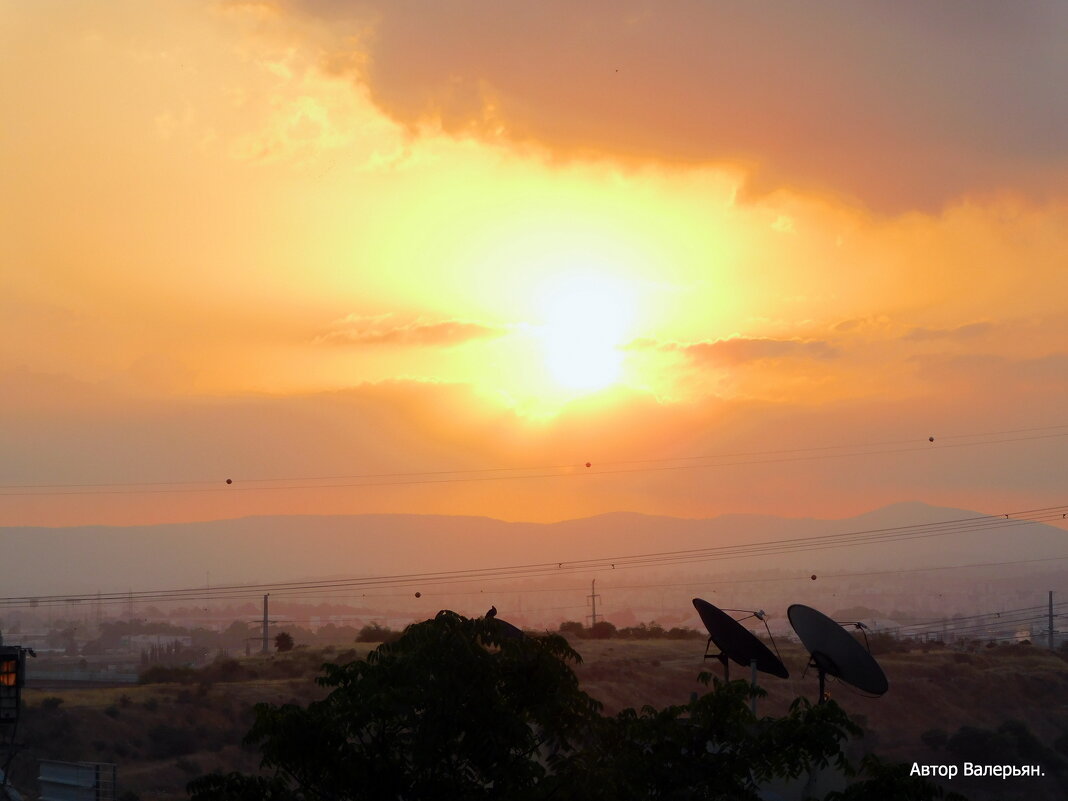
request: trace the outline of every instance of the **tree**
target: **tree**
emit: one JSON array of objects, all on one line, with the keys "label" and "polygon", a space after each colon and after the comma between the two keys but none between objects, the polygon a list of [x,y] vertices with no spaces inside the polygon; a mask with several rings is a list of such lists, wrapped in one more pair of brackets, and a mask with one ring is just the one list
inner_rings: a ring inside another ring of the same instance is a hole
[{"label": "tree", "polygon": [[278,652],[284,652],[291,651],[294,647],[294,641],[292,636],[284,631],[277,634],[275,638],[275,647]]},{"label": "tree", "polygon": [[581,622],[575,621],[563,621],[559,626],[559,632],[562,634],[569,634],[580,637],[585,635],[585,627]]},{"label": "tree", "polygon": [[921,741],[930,748],[936,751],[945,746],[949,739],[948,732],[940,728],[933,728],[925,731],[920,735]]},{"label": "tree", "polygon": [[830,792],[824,801],[872,801],[872,799],[893,799],[893,801],[935,801],[940,798],[946,801],[967,801],[966,797],[954,792],[949,792],[927,780],[920,777],[911,775],[910,766],[903,764],[886,764],[873,755],[869,754],[863,758],[861,766],[866,778],[850,785],[845,790]]},{"label": "tree", "polygon": [[605,639],[612,638],[616,633],[616,627],[608,621],[601,620],[595,623],[589,628],[589,636],[594,639]]},{"label": "tree", "polygon": [[399,640],[379,646],[366,660],[327,666],[319,684],[333,689],[326,698],[302,708],[292,705],[256,705],[257,719],[245,741],[261,746],[264,767],[275,770],[273,777],[209,776],[190,784],[195,799],[262,798],[266,799],[521,798],[548,774],[538,755],[563,752],[582,734],[599,705],[578,689],[578,681],[566,663],[579,658],[561,637],[510,639],[498,620],[468,619],[446,610],[430,621],[410,626]]},{"label": "tree", "polygon": [[319,684],[332,689],[326,697],[307,706],[259,704],[246,744],[259,746],[266,775],[212,774],[189,783],[193,801],[356,801],[360,799],[408,799],[601,801],[644,801],[648,799],[758,799],[759,785],[776,777],[798,777],[813,767],[834,764],[846,769],[841,743],[860,731],[834,702],[813,706],[799,698],[785,717],[755,719],[748,703],[755,690],[742,680],[726,684],[702,674],[711,691],[688,705],[625,711],[614,717],[602,716],[600,704],[581,690],[570,664],[581,659],[560,635],[512,638],[499,621],[442,611],[434,619],[409,626],[397,642],[381,645],[363,661],[325,666]]},{"label": "tree", "polygon": [[361,629],[356,637],[356,642],[373,642],[386,643],[394,641],[400,637],[400,632],[397,632],[388,627],[382,626],[376,622],[372,622]]}]

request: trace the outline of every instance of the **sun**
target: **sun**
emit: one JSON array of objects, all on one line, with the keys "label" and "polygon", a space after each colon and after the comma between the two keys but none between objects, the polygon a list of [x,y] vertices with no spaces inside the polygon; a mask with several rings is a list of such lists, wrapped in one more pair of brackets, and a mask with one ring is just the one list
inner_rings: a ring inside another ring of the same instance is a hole
[{"label": "sun", "polygon": [[620,281],[608,277],[587,275],[559,278],[544,288],[541,301],[543,323],[538,332],[546,368],[557,384],[569,390],[594,391],[610,386],[621,379],[624,355],[621,346],[625,342],[634,317],[634,294]]}]

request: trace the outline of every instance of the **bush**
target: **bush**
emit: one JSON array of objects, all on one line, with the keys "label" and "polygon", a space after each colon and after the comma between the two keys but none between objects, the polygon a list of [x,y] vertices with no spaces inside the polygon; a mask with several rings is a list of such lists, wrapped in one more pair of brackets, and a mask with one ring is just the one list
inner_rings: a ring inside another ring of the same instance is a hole
[{"label": "bush", "polygon": [[165,724],[159,724],[148,731],[150,757],[155,758],[163,758],[187,755],[196,751],[198,744],[197,739],[191,730]]},{"label": "bush", "polygon": [[614,637],[617,631],[615,626],[611,623],[607,621],[599,621],[590,627],[589,632],[590,639],[606,639]]},{"label": "bush", "polygon": [[940,728],[932,728],[922,733],[920,738],[923,743],[933,750],[939,750],[946,745],[949,739],[948,733],[944,730]]},{"label": "bush", "polygon": [[217,681],[222,682],[235,682],[257,677],[257,672],[233,658],[225,658],[217,661],[200,670],[201,682]]},{"label": "bush", "polygon": [[284,631],[277,634],[275,638],[275,647],[278,652],[285,652],[292,651],[294,647],[294,639],[289,633]]},{"label": "bush", "polygon": [[388,627],[384,627],[376,623],[371,623],[362,628],[356,638],[356,642],[366,642],[387,643],[396,641],[401,636],[401,632],[396,632]]},{"label": "bush", "polygon": [[990,764],[1006,763],[1021,764],[1042,764],[1046,771],[1059,775],[1065,770],[1066,762],[1053,750],[1044,745],[1022,721],[1010,720],[1003,723],[995,730],[983,729],[971,726],[963,726],[947,741],[946,750],[959,760]]},{"label": "bush", "polygon": [[58,709],[63,703],[63,699],[55,696],[50,696],[42,699],[40,706],[41,709],[47,711],[53,711]]}]

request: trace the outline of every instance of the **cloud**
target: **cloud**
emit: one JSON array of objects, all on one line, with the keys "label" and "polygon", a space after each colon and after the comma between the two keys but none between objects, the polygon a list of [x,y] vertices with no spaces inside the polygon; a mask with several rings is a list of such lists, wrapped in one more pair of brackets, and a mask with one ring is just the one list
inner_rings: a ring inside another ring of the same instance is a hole
[{"label": "cloud", "polygon": [[384,345],[422,347],[447,347],[462,344],[468,341],[498,337],[507,332],[505,328],[454,320],[438,322],[427,322],[419,318],[407,323],[399,324],[391,322],[392,315],[364,316],[351,314],[334,322],[329,330],[315,337],[314,344],[360,345]]},{"label": "cloud", "polygon": [[1043,396],[1059,398],[1062,404],[1068,401],[1064,391],[1068,388],[1068,352],[1061,351],[1032,358],[1019,358],[987,353],[975,353],[955,355],[920,355],[913,357],[919,375],[933,384],[969,388],[977,395],[996,386],[1002,393],[1017,392],[1019,398],[1030,402]]},{"label": "cloud", "polygon": [[1068,71],[1068,51],[1062,45],[1068,25],[1068,6],[1047,1],[1023,7],[991,1],[936,3],[911,0],[888,7],[842,1],[818,4],[760,4],[699,0],[661,5],[643,0],[591,0],[582,4],[553,0],[530,5],[478,0],[433,5],[413,0],[371,0],[358,4],[332,0],[289,0],[289,7],[326,22],[336,34],[327,66],[366,85],[375,104],[413,130],[426,123],[451,133],[546,146],[557,155],[677,163],[729,163],[746,167],[750,193],[791,186],[851,197],[878,211],[935,210],[961,196],[1011,189],[1040,196],[1062,191],[1068,168],[1068,103],[1056,79]]},{"label": "cloud", "polygon": [[902,338],[909,341],[954,340],[969,340],[990,333],[994,328],[993,324],[986,322],[978,322],[951,328],[934,329],[923,327],[912,328]]},{"label": "cloud", "polygon": [[732,337],[712,341],[689,343],[658,343],[649,339],[636,340],[628,345],[629,349],[637,350],[653,348],[668,352],[679,352],[694,362],[735,366],[758,361],[789,359],[812,359],[827,360],[837,355],[836,349],[826,341],[813,340]]}]

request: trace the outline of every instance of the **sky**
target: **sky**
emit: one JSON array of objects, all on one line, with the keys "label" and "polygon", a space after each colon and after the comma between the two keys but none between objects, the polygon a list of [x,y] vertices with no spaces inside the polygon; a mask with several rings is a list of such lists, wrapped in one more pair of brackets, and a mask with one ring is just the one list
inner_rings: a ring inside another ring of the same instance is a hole
[{"label": "sky", "polygon": [[908,499],[994,514],[1063,504],[1068,424],[1068,68],[1068,6],[1058,2],[822,3],[501,2],[133,0],[0,1],[0,497],[0,525],[132,524],[202,520],[257,514],[395,512],[483,515],[544,522],[620,510],[698,518],[732,512],[840,518]]}]

